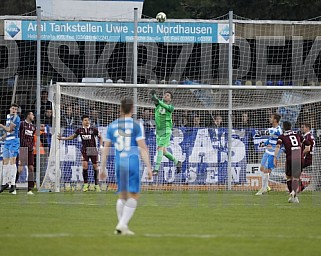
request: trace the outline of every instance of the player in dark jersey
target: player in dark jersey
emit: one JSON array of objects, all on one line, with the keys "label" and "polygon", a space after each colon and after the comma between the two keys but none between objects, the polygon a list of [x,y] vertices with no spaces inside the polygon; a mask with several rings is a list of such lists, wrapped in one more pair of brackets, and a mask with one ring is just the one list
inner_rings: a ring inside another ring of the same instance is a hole
[{"label": "player in dark jersey", "polygon": [[28,166],[28,190],[27,195],[33,195],[32,189],[34,188],[34,136],[36,131],[36,127],[33,123],[35,117],[32,111],[27,111],[25,114],[26,117],[24,121],[20,122],[19,136],[20,140],[19,161],[19,165],[16,180],[18,180],[19,175],[22,171],[24,166]]},{"label": "player in dark jersey", "polygon": [[298,199],[297,194],[299,190],[299,182],[301,174],[304,161],[304,156],[302,148],[302,144],[306,145],[308,149],[310,146],[310,142],[305,140],[304,140],[303,136],[296,133],[292,131],[292,127],[290,122],[286,121],[283,124],[283,129],[284,133],[278,137],[277,144],[274,154],[274,165],[277,166],[277,156],[279,151],[282,144],[285,149],[286,156],[285,171],[287,180],[287,184],[290,191],[291,191],[290,196],[288,202],[293,203],[299,203]]},{"label": "player in dark jersey", "polygon": [[[315,141],[314,137],[311,132],[311,124],[307,123],[303,123],[301,127],[301,131],[305,140],[310,142],[310,148],[303,145],[304,161],[303,168],[306,168],[312,165],[312,161],[313,151],[315,145]],[[306,184],[300,180],[300,191],[303,191],[308,184]]]},{"label": "player in dark jersey", "polygon": [[304,152],[304,163],[303,168],[305,168],[311,165],[312,165],[312,163],[313,149],[315,145],[315,141],[314,137],[311,132],[311,125],[308,123],[303,123],[301,130],[303,134],[303,136],[305,140],[310,142],[310,149],[309,147],[305,147],[303,148]]},{"label": "player in dark jersey", "polygon": [[98,178],[99,170],[97,162],[98,160],[98,152],[96,142],[96,137],[100,138],[100,145],[102,145],[102,138],[97,128],[91,127],[90,124],[90,119],[88,115],[82,115],[82,127],[78,128],[75,133],[68,137],[61,137],[61,135],[58,135],[58,140],[72,140],[80,136],[82,143],[82,147],[81,151],[83,159],[82,160],[83,174],[84,182],[83,191],[86,192],[88,191],[88,163],[90,158],[93,165],[95,182],[95,191],[100,192],[99,180]]}]

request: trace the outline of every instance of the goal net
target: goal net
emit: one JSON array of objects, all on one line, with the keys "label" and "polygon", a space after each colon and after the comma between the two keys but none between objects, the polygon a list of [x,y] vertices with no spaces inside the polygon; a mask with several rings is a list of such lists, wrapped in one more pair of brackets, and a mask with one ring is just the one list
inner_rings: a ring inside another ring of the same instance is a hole
[{"label": "goal net", "polygon": [[[264,151],[257,146],[269,137],[268,128],[272,126],[269,122],[270,115],[276,112],[282,114],[281,122],[289,121],[294,125],[294,129],[298,131],[303,122],[313,123],[320,107],[321,87],[272,87],[189,85],[137,85],[137,118],[144,124],[147,144],[149,148],[152,166],[156,163],[156,145],[154,115],[155,108],[150,98],[150,91],[155,88],[160,98],[166,90],[170,90],[173,94],[175,110],[173,114],[173,132],[170,145],[168,149],[175,157],[183,163],[182,173],[176,174],[174,164],[164,157],[161,166],[159,175],[151,181],[147,180],[146,168],[142,165],[141,172],[142,189],[147,190],[224,190],[231,186],[233,190],[258,190],[261,185],[261,175],[259,169],[261,158]],[[120,112],[119,105],[121,99],[127,96],[133,96],[134,86],[129,84],[113,84],[59,83],[54,87],[55,93],[54,102],[55,114],[54,131],[48,167],[45,179],[42,185],[43,190],[59,191],[80,190],[83,182],[81,156],[80,150],[81,146],[80,140],[57,142],[56,135],[60,132],[64,138],[74,133],[75,129],[81,126],[81,116],[85,114],[90,116],[92,126],[96,126],[105,138],[108,124],[119,117]],[[278,167],[271,174],[269,184],[273,190],[285,190],[284,160],[285,154],[281,154]],[[232,117],[233,123],[231,147],[231,170],[228,169],[228,112],[229,90],[232,90]],[[116,189],[116,183],[113,156],[107,160],[108,179],[102,185],[103,189]],[[314,186],[317,181],[319,171],[317,167],[306,169],[302,177],[306,185]],[[89,182],[93,183],[93,170],[91,165],[89,171]],[[314,166],[318,166],[319,154],[314,155]],[[232,183],[228,185],[228,175],[231,171]]]},{"label": "goal net", "polygon": [[[269,127],[266,114],[273,111],[284,112],[283,116],[290,116],[297,130],[305,118],[311,123],[317,143],[321,134],[321,119],[318,100],[314,96],[311,89],[311,98],[301,96],[305,91],[303,86],[319,86],[321,77],[320,38],[321,21],[272,21],[246,20],[236,16],[233,21],[235,34],[232,53],[233,75],[232,85],[249,86],[301,86],[297,91],[283,87],[284,91],[279,90],[276,96],[270,96],[270,90],[240,90],[233,88],[233,124],[236,125],[240,120],[250,118],[250,128],[263,130]],[[190,88],[186,94],[181,94],[181,89],[175,89],[175,128],[183,126],[190,131],[191,127],[208,129],[215,116],[220,115],[222,119],[221,131],[227,128],[227,89],[200,90],[190,87],[198,84],[217,85],[227,85],[229,76],[228,63],[228,43],[229,31],[227,15],[218,20],[167,20],[161,24],[152,19],[141,19],[138,25],[138,45],[137,84],[163,84],[180,84]],[[41,63],[41,89],[44,93],[41,108],[40,119],[45,126],[46,144],[50,149],[44,151],[41,163],[40,177],[41,182],[46,171],[46,180],[51,175],[52,155],[47,162],[47,152],[53,153],[57,142],[51,131],[58,127],[52,125],[51,115],[54,110],[46,95],[50,81],[54,83],[64,82],[75,84],[81,82],[83,78],[100,80],[108,82],[110,98],[100,98],[99,87],[81,88],[91,96],[92,90],[97,92],[96,97],[86,98],[62,91],[60,99],[70,102],[68,109],[79,119],[83,112],[92,116],[98,115],[104,127],[118,114],[118,101],[117,94],[120,89],[115,82],[130,84],[134,81],[133,38],[133,23],[125,21],[104,21],[94,20],[84,21],[42,20]],[[2,16],[0,20],[0,24],[4,29],[0,31],[0,90],[1,122],[4,123],[12,100],[20,104],[22,117],[27,110],[35,110],[37,62],[37,44],[35,40],[37,34],[36,17],[16,16]],[[71,183],[71,189],[81,185],[81,170],[69,161],[65,166],[71,166],[75,171],[65,172],[62,166],[60,180],[54,183],[60,188]],[[201,167],[195,167],[198,171],[192,171],[188,173],[189,188],[198,186],[207,189],[197,177],[204,177],[211,174],[204,172],[206,157],[201,155],[195,158]],[[254,175],[262,153],[250,142],[247,147],[247,172]],[[69,141],[59,146],[63,158],[68,156],[79,159],[79,141]],[[217,156],[220,162],[226,155],[226,133],[213,142],[213,149],[220,152]],[[151,115],[152,109],[150,101],[139,98],[138,117]],[[222,173],[214,170],[214,181],[210,185],[220,185],[223,190],[226,186],[226,181]],[[175,188],[178,177],[186,181],[186,177],[178,176],[173,183],[160,179],[157,184],[166,184],[166,189]],[[261,181],[260,177],[251,179],[250,186],[241,185],[242,189],[256,189]],[[26,166],[18,183],[27,181]],[[52,191],[52,179],[43,183],[43,188],[47,186]],[[315,147],[314,167],[318,162],[318,147]],[[282,107],[285,101],[292,102],[290,107]],[[196,131],[191,136],[191,141],[198,138]],[[250,135],[248,141],[256,141],[256,137]],[[62,107],[61,117],[67,111]],[[183,130],[174,130],[183,134],[187,139]],[[212,132],[209,136],[205,138],[213,138]],[[244,171],[241,176],[244,182]],[[176,138],[173,143],[181,140]],[[183,186],[179,183],[180,188],[187,188]],[[76,128],[74,124],[70,131]],[[52,101],[56,104],[56,98]],[[72,143],[78,143],[77,147]]]}]

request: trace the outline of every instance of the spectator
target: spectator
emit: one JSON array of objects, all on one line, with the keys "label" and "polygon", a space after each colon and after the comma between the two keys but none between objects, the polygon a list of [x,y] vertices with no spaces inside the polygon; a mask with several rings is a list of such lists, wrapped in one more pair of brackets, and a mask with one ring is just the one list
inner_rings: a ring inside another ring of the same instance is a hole
[{"label": "spectator", "polygon": [[77,104],[78,105],[74,105],[73,108],[73,114],[75,122],[74,123],[75,126],[80,126],[82,125],[82,121],[81,117],[82,115],[80,110],[80,106]]},{"label": "spectator", "polygon": [[91,117],[90,115],[91,125],[94,127],[99,127],[103,126],[102,121],[97,110],[96,109],[92,109],[90,113]]},{"label": "spectator", "polygon": [[255,147],[252,131],[252,126],[250,117],[248,112],[244,112],[242,113],[241,114],[240,121],[238,124],[238,128],[243,128],[245,131],[245,137],[247,138],[248,142],[248,149],[246,150],[246,154],[248,163],[257,163],[259,158],[258,155],[258,153]]},{"label": "spectator", "polygon": [[51,127],[52,125],[52,116],[53,112],[52,114],[52,109],[46,109],[43,119],[43,121],[42,122],[47,125]]},{"label": "spectator", "polygon": [[241,112],[240,118],[241,119],[237,120],[236,128],[248,128],[250,127],[249,114],[248,112],[243,112],[242,114]]},{"label": "spectator", "polygon": [[71,105],[67,105],[65,109],[65,113],[63,114],[61,118],[62,126],[68,128],[74,128],[72,127],[76,125],[75,119],[73,113],[73,109]]},{"label": "spectator", "polygon": [[141,119],[142,123],[143,122],[145,130],[146,129],[150,129],[155,127],[155,121],[153,119],[153,115],[152,111],[148,110],[150,109],[145,109],[142,114]]},{"label": "spectator", "polygon": [[212,119],[211,127],[214,128],[221,128],[223,124],[223,119],[221,115],[219,114],[215,114],[213,115],[213,114],[211,115]]},{"label": "spectator", "polygon": [[179,115],[177,119],[177,126],[182,127],[187,127],[188,125],[188,112],[189,111],[185,110],[181,113],[179,113]]},{"label": "spectator", "polygon": [[[48,109],[52,109],[52,104],[48,99],[48,92],[45,90],[41,92],[41,103],[40,112],[41,114],[46,113],[44,112]],[[37,104],[35,100],[35,110],[37,109]],[[37,111],[34,111],[35,114]]]},{"label": "spectator", "polygon": [[191,127],[196,128],[202,127],[201,126],[201,118],[199,114],[197,113],[192,113],[191,118]]}]

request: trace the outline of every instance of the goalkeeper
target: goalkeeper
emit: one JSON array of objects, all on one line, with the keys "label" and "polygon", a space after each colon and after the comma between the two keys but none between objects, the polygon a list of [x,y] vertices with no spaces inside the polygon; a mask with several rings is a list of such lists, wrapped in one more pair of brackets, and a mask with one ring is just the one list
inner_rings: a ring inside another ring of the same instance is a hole
[{"label": "goalkeeper", "polygon": [[170,145],[170,140],[172,132],[172,125],[173,127],[172,118],[172,114],[175,108],[170,104],[173,98],[171,91],[166,91],[163,96],[163,100],[158,99],[154,90],[151,93],[151,97],[156,106],[155,113],[156,132],[157,154],[156,163],[155,167],[153,171],[153,175],[158,175],[159,170],[160,166],[163,156],[174,162],[176,166],[176,173],[180,173],[182,169],[182,165],[181,161],[179,161],[169,152],[165,149]]}]

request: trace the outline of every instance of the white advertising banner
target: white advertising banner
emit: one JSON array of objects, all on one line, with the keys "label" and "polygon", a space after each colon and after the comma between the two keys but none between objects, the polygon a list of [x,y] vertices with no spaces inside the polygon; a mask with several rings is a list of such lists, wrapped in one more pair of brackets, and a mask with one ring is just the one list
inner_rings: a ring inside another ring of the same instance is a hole
[{"label": "white advertising banner", "polygon": [[43,11],[42,14],[43,17],[58,20],[62,19],[81,20],[133,20],[134,16],[134,8],[138,8],[138,17],[141,17],[143,6],[144,0],[36,0],[36,4],[41,7]]}]

